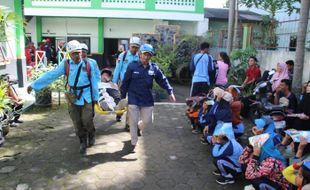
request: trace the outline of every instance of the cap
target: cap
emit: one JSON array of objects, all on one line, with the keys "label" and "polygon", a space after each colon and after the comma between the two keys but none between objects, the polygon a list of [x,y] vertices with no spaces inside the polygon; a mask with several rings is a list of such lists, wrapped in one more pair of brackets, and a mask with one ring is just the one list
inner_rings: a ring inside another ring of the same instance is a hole
[{"label": "cap", "polygon": [[147,44],[145,44],[141,46],[140,51],[142,53],[151,53],[149,54],[154,55],[154,50],[152,46],[153,45]]},{"label": "cap", "polygon": [[130,44],[131,46],[140,47],[141,41],[140,43],[140,38],[138,37],[134,37],[136,36],[130,38]]}]

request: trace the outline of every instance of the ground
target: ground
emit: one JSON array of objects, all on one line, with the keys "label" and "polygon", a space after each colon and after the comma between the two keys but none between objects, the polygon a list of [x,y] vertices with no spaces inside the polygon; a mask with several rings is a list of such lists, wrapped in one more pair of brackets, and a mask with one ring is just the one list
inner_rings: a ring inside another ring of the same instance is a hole
[{"label": "ground", "polygon": [[66,104],[50,108],[36,108],[29,111],[22,116],[24,123],[18,127],[11,129],[4,146],[0,148],[0,189],[75,189],[146,189],[150,190],[163,189],[225,189],[236,190],[243,189],[245,183],[240,177],[235,185],[220,186],[215,182],[216,178],[212,173],[214,168],[210,154],[210,147],[199,143],[199,135],[192,134],[187,120],[184,115],[185,105],[176,105],[166,104],[156,105],[154,112],[155,119],[154,126],[146,129],[139,141],[135,153],[129,153],[130,134],[124,130],[124,121],[116,123],[114,115],[98,115],[94,118],[97,131],[97,138],[96,145],[88,150],[87,156],[83,157],[79,153],[79,142],[74,133],[73,127],[66,108]]}]

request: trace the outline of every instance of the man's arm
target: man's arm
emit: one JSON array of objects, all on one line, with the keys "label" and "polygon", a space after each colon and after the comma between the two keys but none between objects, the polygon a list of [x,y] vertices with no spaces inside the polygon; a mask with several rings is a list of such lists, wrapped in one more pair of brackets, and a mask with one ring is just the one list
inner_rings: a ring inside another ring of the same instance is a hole
[{"label": "man's arm", "polygon": [[191,74],[193,74],[195,70],[195,66],[194,59],[195,56],[192,56],[192,59],[190,65],[190,70]]},{"label": "man's arm", "polygon": [[166,90],[169,95],[173,94],[173,89],[169,83],[168,79],[166,77],[158,67],[156,66],[155,80],[162,88]]},{"label": "man's arm", "polygon": [[130,66],[130,64],[127,68],[127,69],[125,73],[124,80],[123,78],[122,84],[120,89],[121,93],[121,97],[122,99],[126,98],[126,95],[128,91],[129,86],[131,79],[132,74],[132,70]]},{"label": "man's arm", "polygon": [[120,78],[120,76],[121,68],[123,64],[122,60],[123,60],[124,53],[121,53],[118,58],[118,62],[117,62],[115,70],[114,70],[112,82],[116,84],[117,84],[117,83]]},{"label": "man's arm", "polygon": [[100,72],[98,66],[96,62],[93,63],[95,64],[91,64],[91,71],[95,74],[91,74],[90,81],[92,86],[91,91],[92,89],[92,97],[93,95],[92,100],[94,101],[98,101],[99,97],[98,83],[98,81],[99,83],[98,78],[100,75],[98,77],[98,75]]},{"label": "man's arm", "polygon": [[55,80],[61,76],[65,74],[65,66],[66,60],[63,60],[59,65],[58,67],[57,67],[53,70],[46,73],[31,84],[31,88],[35,90],[35,91],[39,91],[50,84],[51,83]]}]

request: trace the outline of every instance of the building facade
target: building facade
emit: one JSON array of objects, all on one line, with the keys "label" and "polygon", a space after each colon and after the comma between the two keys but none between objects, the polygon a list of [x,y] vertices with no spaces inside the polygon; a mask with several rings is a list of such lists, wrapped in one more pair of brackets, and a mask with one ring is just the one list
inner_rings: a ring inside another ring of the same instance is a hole
[{"label": "building facade", "polygon": [[[96,58],[100,65],[111,65],[112,57],[117,51],[120,44],[124,45],[128,48],[128,39],[134,35],[158,35],[161,40],[168,34],[169,26],[174,25],[180,26],[175,33],[176,35],[187,34],[201,35],[207,31],[204,16],[204,6],[203,1],[199,0],[24,0],[24,15],[31,18],[26,28],[26,34],[27,38],[36,44],[46,38],[50,38],[57,48],[59,41],[67,41],[74,39],[84,42],[89,46],[91,55]],[[163,29],[157,29],[163,25]]]}]

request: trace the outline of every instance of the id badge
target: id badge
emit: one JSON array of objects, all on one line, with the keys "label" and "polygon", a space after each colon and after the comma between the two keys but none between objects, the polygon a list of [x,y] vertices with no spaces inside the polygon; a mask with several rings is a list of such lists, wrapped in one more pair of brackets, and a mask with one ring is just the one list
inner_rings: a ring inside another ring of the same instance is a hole
[{"label": "id badge", "polygon": [[149,75],[153,76],[154,75],[154,71],[153,70],[149,70],[148,72],[148,76]]}]

